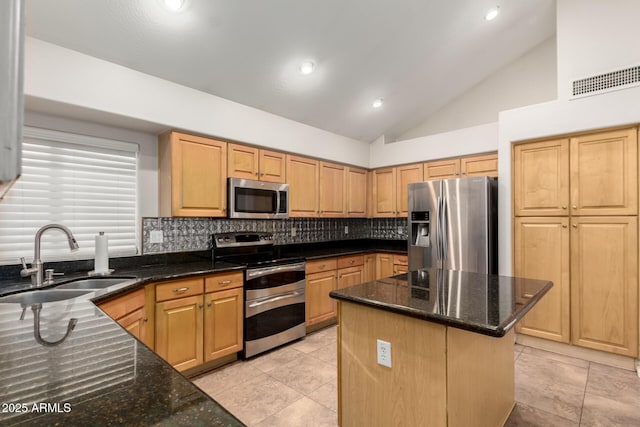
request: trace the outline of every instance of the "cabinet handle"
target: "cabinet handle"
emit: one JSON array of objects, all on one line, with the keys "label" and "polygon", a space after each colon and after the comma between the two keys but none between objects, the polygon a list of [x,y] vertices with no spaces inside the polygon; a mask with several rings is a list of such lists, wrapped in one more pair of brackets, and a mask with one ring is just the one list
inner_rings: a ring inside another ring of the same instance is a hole
[{"label": "cabinet handle", "polygon": [[259,172],[256,171],[255,174],[257,177],[259,174]]},{"label": "cabinet handle", "polygon": [[564,205],[563,204],[562,209],[566,210],[568,208],[566,207],[568,206]]},{"label": "cabinet handle", "polygon": [[577,206],[576,205],[572,205],[573,210],[574,209],[577,209]]},{"label": "cabinet handle", "polygon": [[189,291],[189,287],[181,287],[183,288],[178,288],[171,290],[175,293],[182,293],[187,291],[188,289]]},{"label": "cabinet handle", "polygon": [[260,176],[264,176],[265,174],[266,173],[262,172],[261,171]]},{"label": "cabinet handle", "polygon": [[569,226],[565,225],[562,225],[563,228],[567,228]]},{"label": "cabinet handle", "polygon": [[218,284],[223,285],[227,285],[232,283],[232,281],[230,280],[221,280],[223,281],[218,281]]},{"label": "cabinet handle", "polygon": [[146,318],[145,316],[142,320],[144,321],[142,322],[147,322],[148,320],[147,316]]},{"label": "cabinet handle", "polygon": [[200,304],[198,305],[201,310],[203,308],[203,304]]},{"label": "cabinet handle", "polygon": [[573,228],[577,228],[577,224],[573,224],[572,226]]},{"label": "cabinet handle", "polygon": [[207,304],[207,307],[211,307],[212,306],[212,302],[210,300]]}]

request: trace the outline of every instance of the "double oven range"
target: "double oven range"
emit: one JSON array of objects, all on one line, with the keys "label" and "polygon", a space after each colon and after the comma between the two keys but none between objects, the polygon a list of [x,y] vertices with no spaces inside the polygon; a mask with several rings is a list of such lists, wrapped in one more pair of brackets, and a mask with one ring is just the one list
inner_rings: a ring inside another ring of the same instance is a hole
[{"label": "double oven range", "polygon": [[244,281],[244,348],[242,356],[248,358],[306,335],[305,312],[305,259],[300,257],[281,257],[273,242],[273,236],[269,233],[239,232],[213,235],[213,258],[217,261],[223,261],[246,266]]}]

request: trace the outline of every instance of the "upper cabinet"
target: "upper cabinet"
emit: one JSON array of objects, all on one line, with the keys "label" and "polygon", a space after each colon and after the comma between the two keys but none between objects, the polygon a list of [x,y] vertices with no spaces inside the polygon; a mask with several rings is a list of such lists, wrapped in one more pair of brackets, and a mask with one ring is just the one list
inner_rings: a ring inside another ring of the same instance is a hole
[{"label": "upper cabinet", "polygon": [[286,154],[286,173],[289,186],[289,213],[290,217],[315,217],[319,216],[319,184],[319,161],[304,157]]},{"label": "upper cabinet", "polygon": [[325,217],[346,217],[346,166],[322,161],[319,164],[319,204],[320,216]]},{"label": "upper cabinet", "polygon": [[160,135],[159,140],[159,216],[182,216],[221,217],[226,216],[227,143],[213,139],[184,134],[177,132],[171,132]]},{"label": "upper cabinet", "polygon": [[375,217],[406,217],[408,214],[408,184],[414,182],[419,182],[423,180],[423,169],[422,164],[412,164],[399,167],[378,169],[373,171],[373,211],[372,215]]},{"label": "upper cabinet", "polygon": [[461,174],[463,177],[467,176],[483,176],[498,177],[498,156],[496,152],[492,154],[464,157],[460,159],[460,164]]},{"label": "upper cabinet", "polygon": [[228,177],[251,179],[272,182],[282,183],[286,182],[286,171],[285,154],[279,152],[255,148],[239,144],[228,143]]},{"label": "upper cabinet", "polygon": [[367,170],[359,168],[347,167],[346,170],[346,190],[347,194],[346,201],[347,217],[367,217],[367,187],[368,177]]},{"label": "upper cabinet", "polygon": [[637,211],[637,130],[634,128],[601,132],[570,138],[520,144],[513,146],[514,212],[515,216],[576,215],[635,215]]},{"label": "upper cabinet", "polygon": [[454,178],[458,178],[460,175],[460,159],[457,158],[453,159],[449,159],[426,162],[424,164],[424,180],[437,180]]}]

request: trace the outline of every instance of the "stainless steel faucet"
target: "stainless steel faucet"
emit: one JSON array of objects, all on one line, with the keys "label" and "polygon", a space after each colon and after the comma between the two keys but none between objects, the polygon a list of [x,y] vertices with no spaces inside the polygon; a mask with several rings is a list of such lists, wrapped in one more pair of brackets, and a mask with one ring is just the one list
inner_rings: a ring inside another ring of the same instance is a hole
[{"label": "stainless steel faucet", "polygon": [[70,251],[76,251],[79,247],[75,238],[71,232],[66,226],[58,224],[49,224],[42,227],[36,232],[34,246],[34,258],[32,262],[31,268],[27,268],[24,257],[21,258],[23,268],[20,273],[22,277],[31,276],[32,285],[36,287],[42,286],[43,282],[43,264],[40,258],[41,250],[41,238],[44,232],[50,229],[56,229],[60,230],[66,234],[68,240]]}]

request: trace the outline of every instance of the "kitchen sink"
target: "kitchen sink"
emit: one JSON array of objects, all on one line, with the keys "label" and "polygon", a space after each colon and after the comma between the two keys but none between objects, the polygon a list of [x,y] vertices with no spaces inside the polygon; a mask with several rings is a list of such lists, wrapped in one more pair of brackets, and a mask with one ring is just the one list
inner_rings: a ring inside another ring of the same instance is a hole
[{"label": "kitchen sink", "polygon": [[91,292],[90,290],[59,290],[55,289],[53,290],[38,290],[20,293],[7,296],[0,298],[0,303],[17,303],[27,305],[60,301],[75,298]]},{"label": "kitchen sink", "polygon": [[102,289],[119,284],[126,282],[132,279],[134,277],[122,277],[118,278],[112,277],[91,277],[93,278],[88,278],[78,279],[58,286],[55,288],[60,290],[81,289],[88,289],[93,290]]}]

